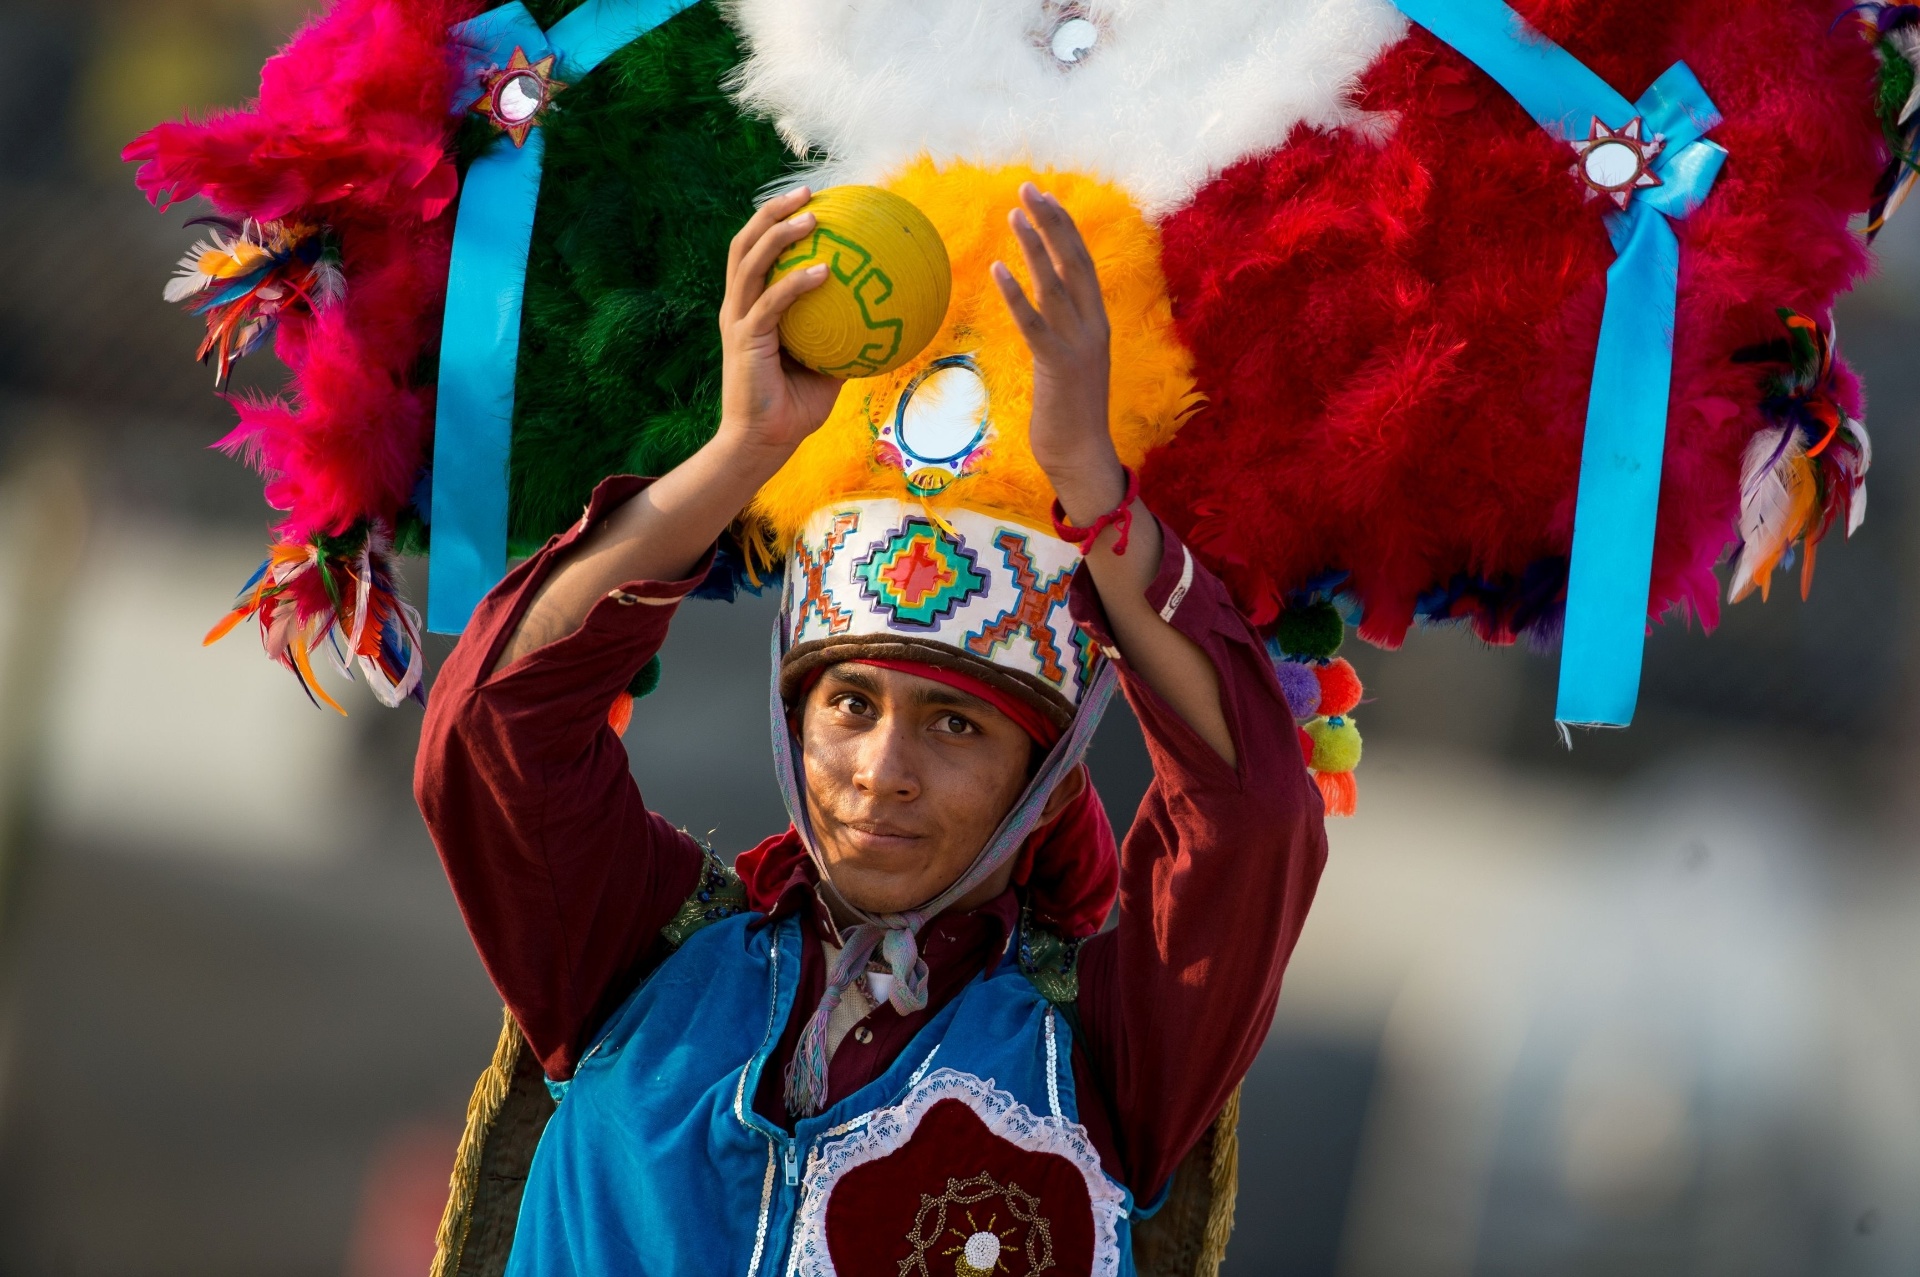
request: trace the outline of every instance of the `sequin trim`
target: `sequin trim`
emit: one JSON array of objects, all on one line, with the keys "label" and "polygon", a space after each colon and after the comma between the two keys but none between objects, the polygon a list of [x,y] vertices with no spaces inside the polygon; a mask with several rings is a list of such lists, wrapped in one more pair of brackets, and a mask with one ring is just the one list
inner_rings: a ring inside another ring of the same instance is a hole
[{"label": "sequin trim", "polygon": [[1045,1034],[1047,1057],[1047,1084],[1050,1115],[1057,1120],[1062,1116],[1058,1082],[1059,1068],[1055,1018],[1056,1014],[1050,1005],[1046,1011]]},{"label": "sequin trim", "polygon": [[763,1190],[759,1213],[755,1242],[746,1277],[754,1277],[758,1274],[764,1252],[769,1226],[777,1158],[774,1142],[769,1138],[767,1163],[763,1183]]}]

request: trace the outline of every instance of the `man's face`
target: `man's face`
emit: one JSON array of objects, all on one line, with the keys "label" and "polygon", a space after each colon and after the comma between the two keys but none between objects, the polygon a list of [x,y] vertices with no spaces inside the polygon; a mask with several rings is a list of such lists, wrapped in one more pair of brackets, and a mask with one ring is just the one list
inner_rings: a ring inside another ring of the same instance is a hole
[{"label": "man's face", "polygon": [[[1023,730],[989,703],[933,680],[871,666],[847,663],[829,667],[811,690],[804,705],[801,738],[807,805],[816,840],[836,890],[851,904],[870,913],[897,913],[929,902],[966,871],[1027,785],[1034,744]],[[958,907],[973,907],[1004,891],[1012,861]]]}]

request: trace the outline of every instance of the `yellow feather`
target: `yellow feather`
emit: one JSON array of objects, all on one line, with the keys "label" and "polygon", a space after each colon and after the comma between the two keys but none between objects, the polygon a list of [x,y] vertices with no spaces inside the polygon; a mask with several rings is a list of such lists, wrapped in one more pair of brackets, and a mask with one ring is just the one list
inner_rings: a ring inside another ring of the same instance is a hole
[{"label": "yellow feather", "polygon": [[343,716],[347,713],[341,705],[329,695],[316,678],[311,664],[305,635],[295,636],[290,646],[292,655],[299,672],[307,687],[317,699]]},{"label": "yellow feather", "polygon": [[1763,518],[1750,522],[1743,514],[1742,535],[1747,539],[1740,556],[1729,601],[1736,604],[1757,588],[1765,602],[1770,596],[1771,575],[1790,547],[1814,528],[1819,514],[1817,481],[1812,460],[1796,449],[1783,455],[1766,481],[1774,486],[1774,495]]},{"label": "yellow feather", "polygon": [[[1004,261],[1032,296],[1021,253],[1007,221],[1022,183],[1030,180],[1057,197],[1073,216],[1098,268],[1112,333],[1111,429],[1122,462],[1136,468],[1151,449],[1171,439],[1197,404],[1188,353],[1177,337],[1161,268],[1159,235],[1120,189],[1093,177],[1013,166],[992,169],[957,163],[941,168],[924,158],[884,185],[925,211],[945,242],[952,268],[952,297],[942,329],[920,356],[889,374],[847,382],[829,419],[763,488],[747,512],[750,552],[762,562],[781,557],[809,516],[833,501],[888,497],[923,504],[933,513],[956,506],[1004,515],[1045,528],[1054,494],[1026,444],[1032,397],[1030,355],[988,271],[992,261]],[[971,354],[987,385],[993,428],[985,462],[935,496],[916,496],[899,469],[879,459],[875,434],[908,384],[934,360],[957,354]]]}]

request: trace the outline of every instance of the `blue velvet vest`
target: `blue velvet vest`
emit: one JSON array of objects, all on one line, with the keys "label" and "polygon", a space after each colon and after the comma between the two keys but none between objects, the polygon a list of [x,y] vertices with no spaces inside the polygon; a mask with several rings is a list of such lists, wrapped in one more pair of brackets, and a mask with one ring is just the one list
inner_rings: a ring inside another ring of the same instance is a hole
[{"label": "blue velvet vest", "polygon": [[539,1144],[524,1194],[507,1277],[692,1277],[707,1274],[810,1277],[1018,1277],[1043,1270],[1053,1277],[1131,1277],[1130,1194],[1105,1174],[1077,1116],[1067,1024],[1011,960],[976,978],[929,1022],[883,1075],[788,1134],[754,1113],[751,1100],[795,1000],[803,933],[796,919],[757,928],[742,914],[698,931],[630,997],[583,1060]]}]

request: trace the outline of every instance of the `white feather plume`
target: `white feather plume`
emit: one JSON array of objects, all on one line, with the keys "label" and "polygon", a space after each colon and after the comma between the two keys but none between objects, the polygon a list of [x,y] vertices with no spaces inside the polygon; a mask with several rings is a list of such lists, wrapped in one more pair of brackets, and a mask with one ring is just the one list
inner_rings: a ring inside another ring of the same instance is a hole
[{"label": "white feather plume", "polygon": [[179,303],[207,289],[214,281],[214,276],[200,271],[200,263],[205,254],[213,249],[207,241],[201,241],[180,260],[176,274],[169,280],[163,291],[164,300],[170,303]]},{"label": "white feather plume", "polygon": [[[975,0],[961,3],[854,0],[722,0],[749,48],[734,85],[744,107],[766,114],[797,154],[822,156],[814,184],[880,181],[921,156],[993,164],[1023,162],[1099,175],[1127,189],[1150,217],[1171,213],[1227,165],[1280,145],[1296,124],[1377,131],[1388,125],[1354,108],[1350,96],[1361,73],[1407,32],[1407,21],[1389,0]],[[1084,58],[1064,66],[1048,48],[1055,27],[1073,18],[1091,20],[1099,34]]]},{"label": "white feather plume", "polygon": [[1742,505],[1737,527],[1742,542],[1729,587],[1729,598],[1737,601],[1756,585],[1756,572],[1777,562],[1786,544],[1797,534],[1792,515],[1800,482],[1805,482],[1804,445],[1795,426],[1788,424],[1763,429],[1752,438],[1743,456],[1741,484]]}]

